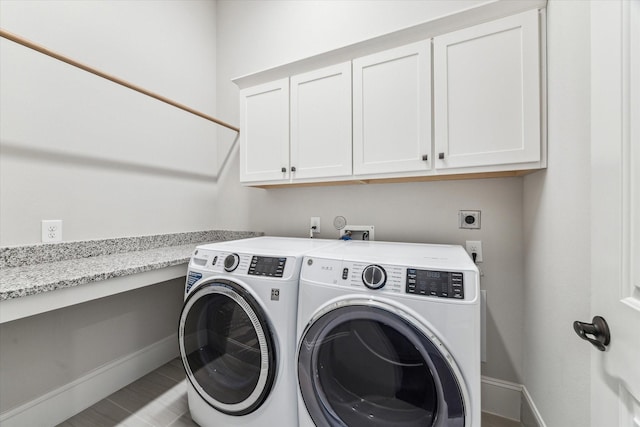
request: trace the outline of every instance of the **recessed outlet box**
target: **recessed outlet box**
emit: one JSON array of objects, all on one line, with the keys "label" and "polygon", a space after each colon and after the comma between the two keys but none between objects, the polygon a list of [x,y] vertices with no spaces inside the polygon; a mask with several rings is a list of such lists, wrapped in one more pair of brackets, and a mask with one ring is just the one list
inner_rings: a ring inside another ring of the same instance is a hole
[{"label": "recessed outlet box", "polygon": [[343,239],[345,234],[348,234],[352,240],[375,240],[374,230],[375,230],[374,226],[362,225],[345,225],[345,227],[340,230],[340,238]]},{"label": "recessed outlet box", "polygon": [[41,239],[42,243],[47,243],[62,242],[62,220],[42,220],[41,235]]},{"label": "recessed outlet box", "polygon": [[466,229],[481,229],[481,211],[477,210],[460,210],[459,213],[459,228]]}]

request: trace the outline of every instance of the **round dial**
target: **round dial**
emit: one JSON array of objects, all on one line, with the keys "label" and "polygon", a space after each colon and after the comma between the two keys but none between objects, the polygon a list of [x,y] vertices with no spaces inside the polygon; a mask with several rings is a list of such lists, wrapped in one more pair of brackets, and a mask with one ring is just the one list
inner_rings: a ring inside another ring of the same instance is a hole
[{"label": "round dial", "polygon": [[387,279],[386,272],[381,266],[375,265],[368,265],[363,271],[362,276],[362,280],[366,287],[370,289],[378,289],[382,288],[385,284]]},{"label": "round dial", "polygon": [[224,261],[224,270],[228,272],[232,272],[233,271],[238,267],[240,259],[238,255],[234,253],[227,256]]}]

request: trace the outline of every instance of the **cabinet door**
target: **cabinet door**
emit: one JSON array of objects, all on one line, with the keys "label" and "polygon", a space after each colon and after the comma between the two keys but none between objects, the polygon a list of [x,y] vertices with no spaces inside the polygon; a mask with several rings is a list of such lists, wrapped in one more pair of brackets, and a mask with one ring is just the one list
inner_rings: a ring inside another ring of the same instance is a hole
[{"label": "cabinet door", "polygon": [[541,158],[540,103],[540,48],[537,9],[527,12],[465,29],[434,38],[434,124],[436,168],[455,168],[539,162]]},{"label": "cabinet door", "polygon": [[422,41],[357,59],[353,61],[353,125],[353,166],[355,175],[417,171],[426,171],[430,169],[431,161],[431,75],[430,66],[431,46],[429,41]]},{"label": "cabinet door", "polygon": [[352,135],[351,102],[351,63],[347,62],[311,72],[291,77],[291,166],[293,179],[333,177],[350,175],[352,171]]},{"label": "cabinet door", "polygon": [[285,78],[274,82],[244,89],[240,93],[240,119],[241,123],[240,140],[240,182],[247,182],[285,180],[289,178],[289,79]]}]

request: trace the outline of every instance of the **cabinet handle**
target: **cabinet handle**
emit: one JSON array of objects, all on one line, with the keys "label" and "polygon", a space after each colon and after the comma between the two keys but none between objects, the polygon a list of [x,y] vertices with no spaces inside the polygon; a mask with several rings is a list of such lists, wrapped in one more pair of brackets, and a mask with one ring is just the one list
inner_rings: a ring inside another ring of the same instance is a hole
[{"label": "cabinet handle", "polygon": [[423,155],[422,158],[423,161],[428,161],[428,155]]},{"label": "cabinet handle", "polygon": [[287,172],[287,168],[283,167],[282,166],[281,171],[282,173],[286,173]]},{"label": "cabinet handle", "polygon": [[294,166],[291,167],[291,172],[296,172],[296,167]]},{"label": "cabinet handle", "polygon": [[440,152],[438,156],[438,158],[442,160],[443,159],[445,158],[445,154],[444,152]]}]

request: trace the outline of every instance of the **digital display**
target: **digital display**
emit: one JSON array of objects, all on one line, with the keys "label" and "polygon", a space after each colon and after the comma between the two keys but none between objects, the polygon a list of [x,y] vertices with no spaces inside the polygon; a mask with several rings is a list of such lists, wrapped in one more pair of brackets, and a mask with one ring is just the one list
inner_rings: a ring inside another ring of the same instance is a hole
[{"label": "digital display", "polygon": [[283,277],[284,268],[286,263],[286,258],[269,257],[253,256],[251,262],[248,273],[249,275],[253,275],[273,277]]},{"label": "digital display", "polygon": [[426,278],[440,279],[441,277],[441,272],[435,271],[424,271]]},{"label": "digital display", "polygon": [[410,269],[407,269],[406,290],[407,293],[429,296],[447,298],[464,299],[463,273],[457,272],[452,272],[429,270]]}]

